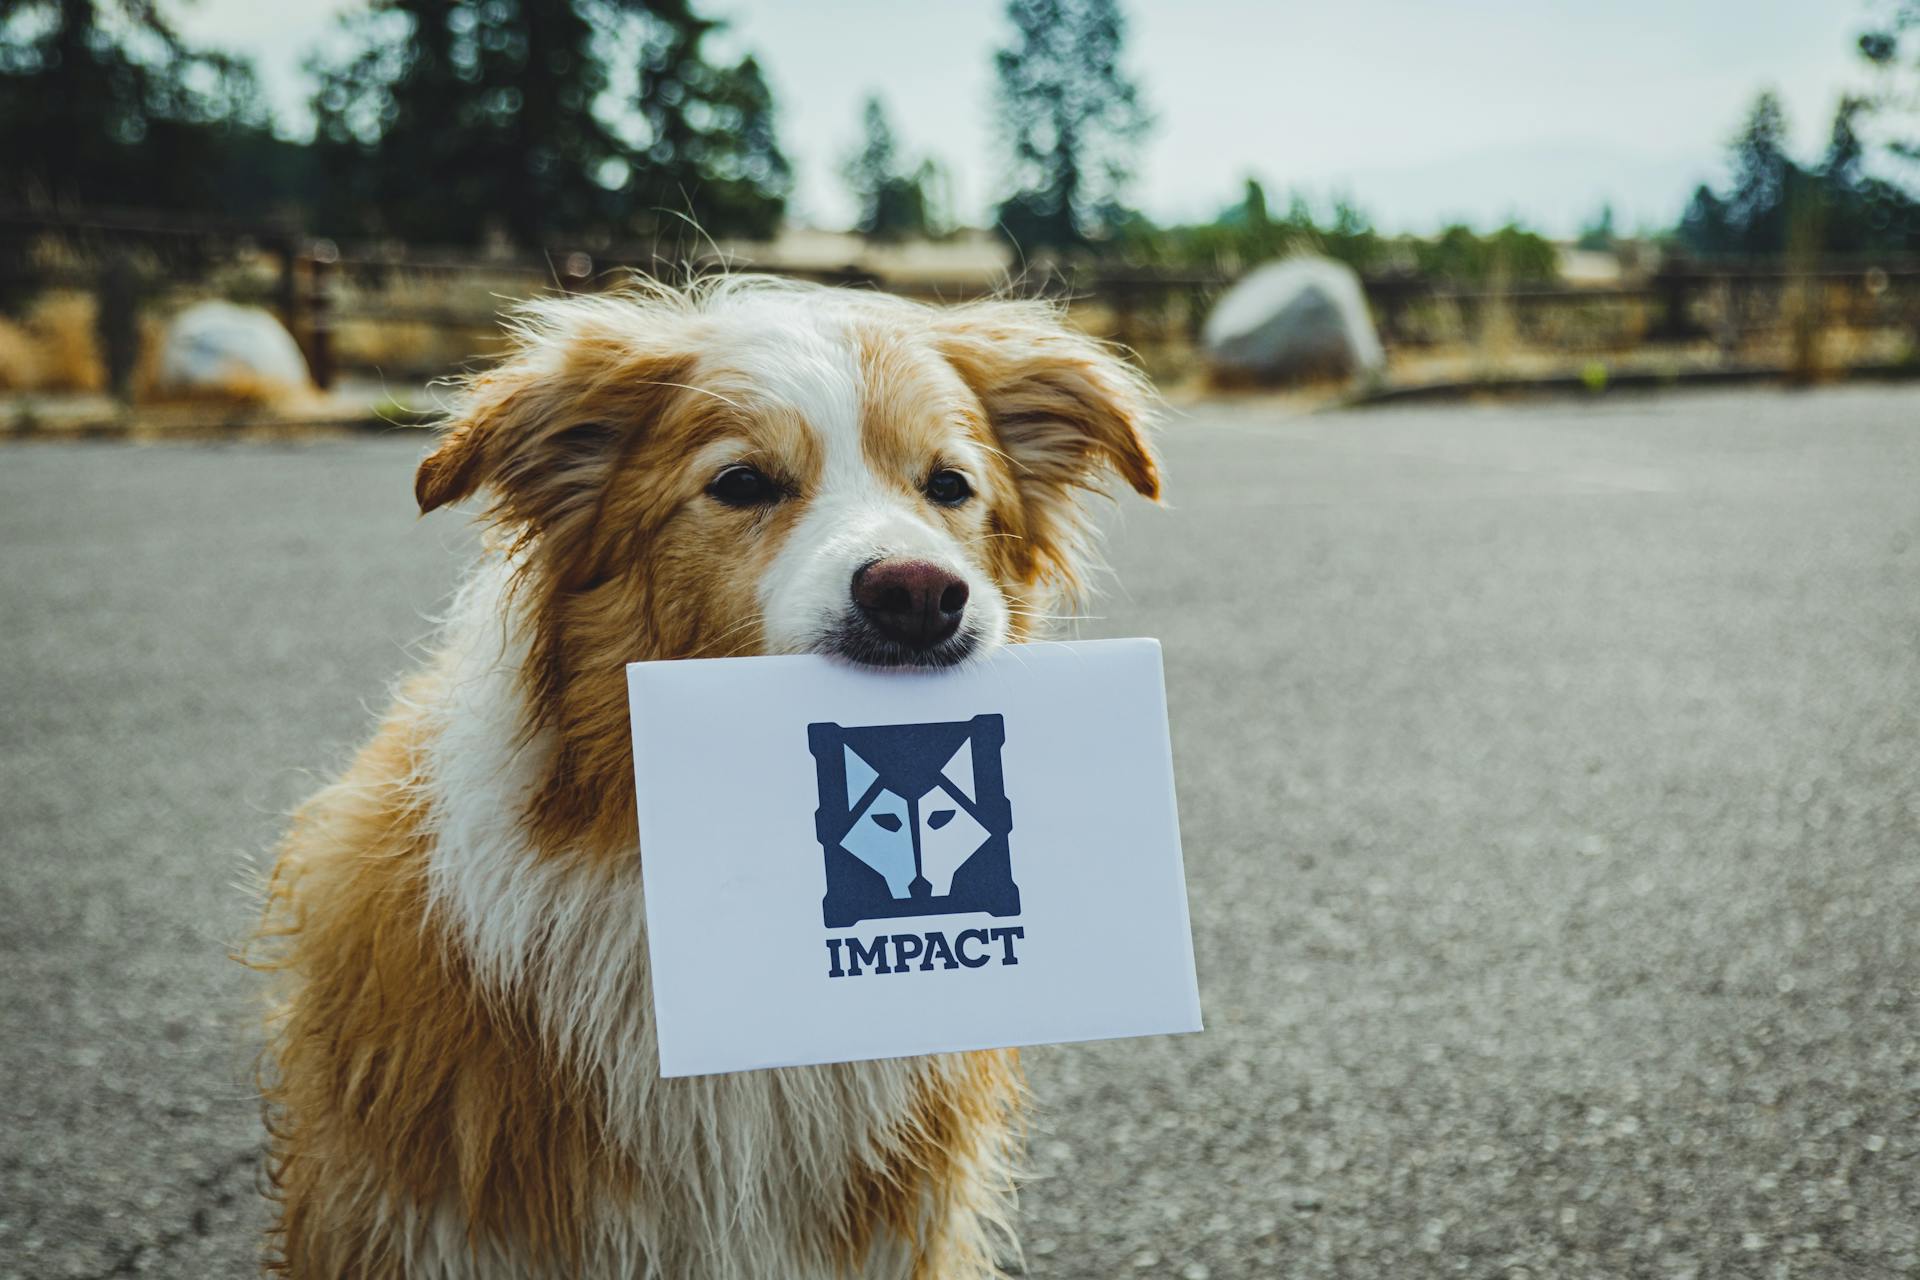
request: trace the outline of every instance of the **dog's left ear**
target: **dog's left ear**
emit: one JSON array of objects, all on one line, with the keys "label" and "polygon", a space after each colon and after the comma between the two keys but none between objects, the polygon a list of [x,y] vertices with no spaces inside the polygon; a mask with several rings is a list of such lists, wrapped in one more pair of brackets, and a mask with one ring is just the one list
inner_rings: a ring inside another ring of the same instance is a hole
[{"label": "dog's left ear", "polygon": [[1104,492],[1115,475],[1147,499],[1160,499],[1160,470],[1148,435],[1157,401],[1145,377],[1100,342],[1067,327],[1053,308],[1040,302],[987,302],[964,306],[939,314],[933,322],[933,343],[980,400],[1001,451],[1010,462],[1020,502],[1002,526],[1009,539],[992,543],[995,555],[1007,557],[1009,573],[1026,583],[1054,585],[1074,597],[1082,588],[1097,534],[1082,495]]},{"label": "dog's left ear", "polygon": [[1099,490],[1108,472],[1117,475],[1143,497],[1160,499],[1160,469],[1148,436],[1156,400],[1146,378],[1105,345],[1067,326],[1051,306],[1036,302],[988,302],[959,307],[941,314],[935,321],[935,344],[981,401],[1001,446],[1011,459],[1023,491]]}]

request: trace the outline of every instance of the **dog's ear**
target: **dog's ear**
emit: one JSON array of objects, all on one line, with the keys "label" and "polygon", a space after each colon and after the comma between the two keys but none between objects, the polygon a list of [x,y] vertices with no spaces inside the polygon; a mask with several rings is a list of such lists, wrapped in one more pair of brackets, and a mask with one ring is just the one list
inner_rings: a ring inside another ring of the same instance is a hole
[{"label": "dog's ear", "polygon": [[1160,498],[1160,469],[1148,435],[1157,401],[1145,377],[1105,345],[1067,326],[1053,307],[1039,302],[1000,301],[965,305],[940,314],[934,322],[934,344],[981,401],[1000,448],[1008,457],[1022,498],[1024,534],[1039,557],[1034,570],[1076,582],[1091,532],[1079,495],[1104,491],[1113,475],[1150,500]]},{"label": "dog's ear", "polygon": [[464,385],[461,401],[443,425],[436,447],[421,461],[415,475],[415,497],[422,515],[472,496],[482,485],[488,483],[500,463],[505,439],[516,431],[510,420],[518,409],[529,413],[534,407],[520,403],[535,395],[538,379],[511,359],[504,367],[473,378]]},{"label": "dog's ear", "polygon": [[506,523],[531,527],[549,535],[592,515],[613,468],[685,381],[692,359],[681,353],[647,347],[644,310],[632,309],[622,330],[616,302],[600,298],[589,308],[561,302],[545,310],[541,327],[526,329],[520,346],[497,367],[466,382],[435,449],[419,464],[414,493],[422,515],[488,488],[494,499],[490,514]]},{"label": "dog's ear", "polygon": [[1145,378],[1105,345],[1067,326],[1052,306],[1030,302],[989,302],[954,308],[935,320],[935,344],[982,402],[1001,446],[1012,458],[1023,483],[1098,489],[1110,470],[1146,498],[1159,499],[1160,471],[1148,435],[1155,399]]}]

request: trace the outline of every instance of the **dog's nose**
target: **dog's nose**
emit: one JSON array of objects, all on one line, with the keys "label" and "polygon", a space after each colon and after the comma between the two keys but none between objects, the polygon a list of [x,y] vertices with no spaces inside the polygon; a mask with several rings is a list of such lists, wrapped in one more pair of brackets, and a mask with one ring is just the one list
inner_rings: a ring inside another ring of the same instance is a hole
[{"label": "dog's nose", "polygon": [[958,630],[970,592],[966,582],[952,571],[927,560],[895,557],[873,561],[855,572],[850,590],[855,604],[872,626],[891,640],[914,650],[928,649],[951,637]]}]

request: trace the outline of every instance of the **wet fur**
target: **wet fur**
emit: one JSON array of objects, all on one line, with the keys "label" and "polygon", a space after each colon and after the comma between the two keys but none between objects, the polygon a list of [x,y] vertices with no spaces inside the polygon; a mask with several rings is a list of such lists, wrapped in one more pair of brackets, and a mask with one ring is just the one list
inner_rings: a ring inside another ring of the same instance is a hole
[{"label": "wet fur", "polygon": [[[278,976],[265,1076],[276,1212],[269,1268],[302,1277],[656,1276],[669,1277],[990,1276],[1014,1247],[1009,1224],[1022,1099],[1015,1054],[991,1052],[660,1080],[651,1021],[623,666],[638,659],[816,649],[830,614],[807,583],[839,573],[850,528],[920,542],[963,564],[998,607],[986,644],[1022,638],[1083,588],[1093,537],[1083,498],[1111,474],[1155,497],[1159,477],[1144,434],[1150,400],[1139,377],[1039,304],[994,303],[943,311],[879,297],[737,278],[696,291],[651,290],[531,305],[511,356],[467,385],[415,486],[423,512],[484,492],[490,546],[458,596],[428,668],[404,685],[382,725],[342,778],[299,810],[272,876],[255,959]],[[702,496],[715,461],[743,454],[793,486],[793,500],[755,514],[724,510]],[[968,467],[979,498],[970,511],[921,511],[911,482],[934,462]]]}]

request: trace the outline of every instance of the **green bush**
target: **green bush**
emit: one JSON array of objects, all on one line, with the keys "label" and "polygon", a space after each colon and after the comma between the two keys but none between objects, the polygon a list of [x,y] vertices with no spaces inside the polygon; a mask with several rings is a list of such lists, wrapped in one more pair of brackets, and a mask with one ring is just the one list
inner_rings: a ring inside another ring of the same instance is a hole
[{"label": "green bush", "polygon": [[1415,273],[1468,284],[1547,282],[1558,278],[1555,246],[1539,235],[1511,223],[1485,236],[1463,225],[1450,226],[1435,238],[1382,235],[1360,209],[1345,199],[1336,200],[1323,218],[1305,198],[1295,194],[1282,216],[1270,214],[1262,185],[1249,179],[1242,200],[1208,223],[1160,227],[1138,216],[1119,229],[1114,250],[1128,265],[1236,276],[1266,260],[1309,252],[1347,263],[1362,274]]}]

